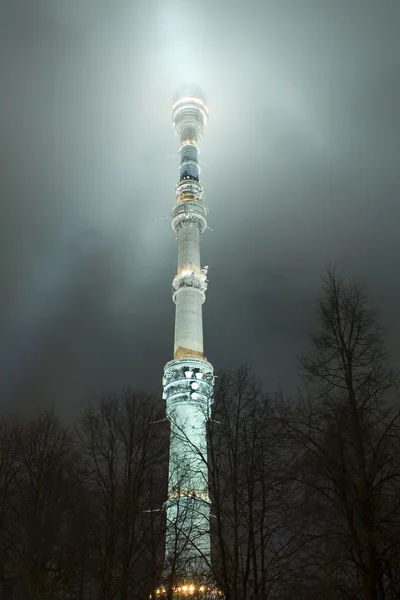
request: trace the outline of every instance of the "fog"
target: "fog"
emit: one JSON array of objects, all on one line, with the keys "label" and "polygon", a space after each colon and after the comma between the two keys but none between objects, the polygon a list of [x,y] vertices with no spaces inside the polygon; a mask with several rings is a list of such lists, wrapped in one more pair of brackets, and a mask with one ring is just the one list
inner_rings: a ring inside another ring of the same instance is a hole
[{"label": "fog", "polygon": [[211,115],[201,145],[202,175],[210,227],[202,239],[202,261],[209,266],[209,288],[204,311],[206,355],[217,369],[248,362],[270,391],[280,385],[291,393],[297,384],[297,356],[306,348],[313,326],[321,273],[327,264],[366,283],[380,314],[395,364],[400,360],[399,114],[400,110],[400,5],[397,1],[341,0],[334,2],[311,0],[188,2],[181,1],[3,0],[0,6],[1,253],[0,394],[2,409],[27,412],[51,405],[64,415],[74,415],[83,403],[128,385],[160,393],[163,364],[172,357],[174,306],[171,299],[171,283],[176,267],[177,243],[169,222],[178,174],[177,143],[169,116],[173,99],[185,84],[202,88]]}]

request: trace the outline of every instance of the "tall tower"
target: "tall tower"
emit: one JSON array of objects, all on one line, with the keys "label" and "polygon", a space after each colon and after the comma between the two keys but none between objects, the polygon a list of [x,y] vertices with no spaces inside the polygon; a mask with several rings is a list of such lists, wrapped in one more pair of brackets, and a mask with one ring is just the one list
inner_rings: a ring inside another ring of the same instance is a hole
[{"label": "tall tower", "polygon": [[177,273],[173,280],[173,299],[176,305],[174,347],[174,358],[164,367],[163,396],[166,401],[166,412],[171,424],[168,496],[166,507],[167,530],[166,541],[165,579],[176,589],[183,584],[187,590],[206,591],[210,568],[210,502],[208,494],[208,480],[206,427],[213,398],[213,368],[204,355],[203,341],[202,308],[207,287],[207,267],[201,269],[200,256],[200,238],[206,228],[206,209],[203,202],[203,188],[199,180],[199,144],[208,116],[207,107],[200,98],[186,94],[175,103],[172,110],[172,116],[175,132],[180,142],[180,157],[179,180],[176,186],[176,201],[172,215],[172,226],[178,238],[178,258]]}]

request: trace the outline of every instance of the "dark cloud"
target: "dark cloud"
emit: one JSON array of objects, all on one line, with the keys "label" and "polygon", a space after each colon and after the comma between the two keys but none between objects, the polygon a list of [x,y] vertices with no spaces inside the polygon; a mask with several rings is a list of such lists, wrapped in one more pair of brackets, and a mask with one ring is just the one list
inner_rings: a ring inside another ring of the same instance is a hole
[{"label": "dark cloud", "polygon": [[314,314],[321,270],[329,262],[366,282],[377,301],[396,363],[400,358],[398,313],[400,245],[398,231],[400,64],[398,29],[400,10],[398,2],[294,0],[275,2],[202,2],[194,5],[180,0],[139,3],[132,0],[113,3],[90,0],[9,0],[0,4],[1,131],[1,274],[0,389],[3,407],[26,410],[53,403],[66,414],[73,414],[86,400],[128,384],[160,391],[163,364],[172,356],[173,313],[170,291],[176,258],[176,244],[169,222],[177,173],[176,144],[169,115],[172,100],[184,84],[199,87],[209,101],[210,120],[201,149],[210,228],[203,238],[203,262],[210,265],[208,298],[204,307],[206,355],[218,367],[249,361],[270,389],[280,383],[292,390],[296,381],[296,357],[306,345]]}]

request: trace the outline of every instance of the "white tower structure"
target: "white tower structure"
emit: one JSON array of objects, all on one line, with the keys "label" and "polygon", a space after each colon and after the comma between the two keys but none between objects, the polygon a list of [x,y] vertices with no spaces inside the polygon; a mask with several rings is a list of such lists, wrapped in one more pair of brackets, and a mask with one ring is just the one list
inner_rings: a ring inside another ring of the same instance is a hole
[{"label": "white tower structure", "polygon": [[173,106],[172,115],[175,132],[180,142],[180,159],[179,180],[176,186],[176,202],[172,215],[172,226],[178,238],[178,258],[177,273],[173,280],[173,299],[176,305],[174,348],[174,358],[164,367],[163,396],[166,401],[166,413],[171,425],[168,497],[166,504],[167,531],[166,540],[165,580],[178,591],[208,592],[210,564],[210,502],[208,492],[207,448],[206,427],[213,398],[213,368],[204,355],[203,341],[202,308],[207,287],[207,267],[201,268],[200,257],[200,238],[206,228],[206,209],[203,203],[203,188],[199,180],[199,144],[208,116],[207,107],[200,98],[188,95],[179,99]]}]

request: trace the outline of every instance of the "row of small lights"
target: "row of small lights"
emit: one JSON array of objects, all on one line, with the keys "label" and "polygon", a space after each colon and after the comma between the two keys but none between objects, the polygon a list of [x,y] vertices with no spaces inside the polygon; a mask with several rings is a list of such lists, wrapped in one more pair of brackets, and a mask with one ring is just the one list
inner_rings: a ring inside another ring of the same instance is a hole
[{"label": "row of small lights", "polygon": [[186,497],[193,498],[198,498],[205,501],[210,502],[208,494],[201,492],[196,492],[191,490],[181,491],[183,490],[179,491],[173,492],[169,495],[169,498],[182,498]]},{"label": "row of small lights", "polygon": [[[186,585],[174,587],[172,591],[176,593],[177,592],[181,592],[191,594],[195,592],[197,588],[193,584],[189,584],[191,585]],[[216,594],[221,595],[220,591],[213,588],[210,588],[203,585],[199,585],[198,590],[200,592],[210,592]],[[158,596],[166,593],[166,588],[158,588],[156,591],[156,595]]]},{"label": "row of small lights", "polygon": [[194,194],[186,193],[187,192],[184,193],[179,195],[178,202],[180,203],[188,201],[195,202],[200,202],[201,200],[199,197]]},{"label": "row of small lights", "polygon": [[[183,585],[185,586],[181,586],[173,588],[174,593],[175,592],[181,592],[181,591],[185,592],[194,593],[195,589],[196,589],[194,585]],[[156,594],[158,595],[166,593],[166,589],[164,588],[160,589],[160,588],[156,590]],[[205,590],[205,586],[200,586],[199,590],[203,591]]]},{"label": "row of small lights", "polygon": [[[181,143],[181,148],[187,145],[195,146],[197,147],[198,145],[197,140],[189,138],[188,138]],[[179,151],[180,153],[180,150]]]}]

